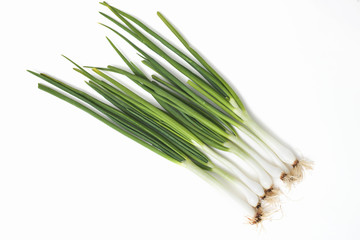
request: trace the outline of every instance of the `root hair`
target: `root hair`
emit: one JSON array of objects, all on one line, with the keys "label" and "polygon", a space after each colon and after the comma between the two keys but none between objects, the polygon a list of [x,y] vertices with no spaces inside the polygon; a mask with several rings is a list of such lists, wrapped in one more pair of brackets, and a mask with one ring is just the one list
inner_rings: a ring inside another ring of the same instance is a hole
[{"label": "root hair", "polygon": [[264,206],[268,206],[279,207],[280,203],[280,198],[279,198],[282,193],[282,192],[279,188],[272,186],[270,188],[265,190],[265,194],[261,199],[262,205]]},{"label": "root hair", "polygon": [[251,225],[257,225],[261,223],[263,219],[263,215],[264,215],[262,207],[256,208],[256,210],[257,210],[254,217],[250,217],[246,218],[248,219],[248,223]]},{"label": "root hair", "polygon": [[268,204],[265,206],[264,207],[263,204],[259,207],[256,207],[256,212],[254,216],[252,217],[248,217],[248,222],[250,225],[254,225],[259,226],[263,223],[264,220],[271,220],[272,215],[280,211],[280,208],[278,207],[275,208],[269,204]]},{"label": "root hair", "polygon": [[289,189],[295,184],[296,184],[302,181],[306,170],[312,170],[313,168],[313,163],[314,162],[303,159],[301,160],[295,160],[293,164],[292,165],[291,164],[292,168],[288,174],[284,173],[281,175],[280,179],[286,184]]}]

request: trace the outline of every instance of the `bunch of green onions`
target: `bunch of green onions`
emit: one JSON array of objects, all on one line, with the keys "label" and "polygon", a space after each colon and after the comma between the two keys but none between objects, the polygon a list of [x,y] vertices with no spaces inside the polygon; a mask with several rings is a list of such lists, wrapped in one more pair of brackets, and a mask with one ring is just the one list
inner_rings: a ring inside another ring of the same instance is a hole
[{"label": "bunch of green onions", "polygon": [[[128,71],[111,65],[104,67],[83,67],[67,58],[76,67],[73,69],[87,78],[86,84],[105,99],[102,101],[78,89],[72,87],[44,73],[29,72],[59,89],[58,90],[39,83],[39,88],[81,109],[126,136],[154,152],[175,163],[184,166],[208,181],[231,193],[236,190],[239,202],[244,208],[250,223],[256,224],[266,218],[271,208],[277,207],[279,191],[278,182],[283,182],[289,186],[302,180],[304,170],[311,167],[310,162],[298,158],[293,150],[281,143],[261,127],[249,114],[244,105],[236,93],[217,71],[213,69],[162,14],[158,12],[160,18],[188,51],[191,57],[159,35],[135,17],[104,2],[100,4],[105,6],[113,13],[114,17],[101,12],[103,16],[144,45],[167,62],[167,66],[154,59],[152,56],[115,29],[103,24],[135,49],[142,58],[142,63],[156,73],[149,78],[134,62],[128,60],[109,38],[108,41],[127,66]],[[152,95],[161,108],[154,105],[135,93],[112,77],[108,72],[124,76]],[[186,62],[190,68],[172,57],[161,47],[165,47]],[[229,152],[238,156],[231,160],[221,155],[221,151]],[[189,79],[186,84],[173,74],[173,70]],[[239,131],[250,139],[251,145],[240,136]]]}]

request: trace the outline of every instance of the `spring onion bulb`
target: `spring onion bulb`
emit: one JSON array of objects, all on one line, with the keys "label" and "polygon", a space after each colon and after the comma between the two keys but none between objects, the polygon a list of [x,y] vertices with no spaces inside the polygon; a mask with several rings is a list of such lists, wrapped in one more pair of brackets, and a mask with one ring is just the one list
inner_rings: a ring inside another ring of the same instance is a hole
[{"label": "spring onion bulb", "polygon": [[[103,98],[100,100],[53,77],[43,73],[28,71],[54,87],[38,84],[39,89],[63,100],[86,112],[120,133],[168,160],[186,168],[208,182],[235,197],[246,213],[250,224],[256,224],[269,217],[278,207],[281,190],[277,184],[279,179],[290,187],[302,179],[305,169],[311,169],[311,163],[297,157],[292,149],[279,141],[258,124],[251,116],[235,91],[200,55],[162,14],[158,13],[160,18],[193,57],[189,56],[133,16],[104,2],[100,4],[105,6],[114,14],[115,18],[101,12],[104,17],[165,60],[171,66],[166,66],[155,59],[148,53],[112,27],[102,24],[113,32],[138,52],[142,59],[142,63],[154,73],[149,78],[135,62],[129,61],[108,37],[108,42],[125,64],[128,70],[110,65],[104,67],[82,66],[67,58],[74,66],[74,70],[86,78],[86,84]],[[154,98],[161,107],[157,107],[119,82],[115,77],[123,77],[135,83]],[[173,69],[188,79],[186,84],[173,74]],[[173,59],[162,47],[166,48],[180,57],[181,61]],[[239,132],[248,136],[252,143],[244,139]],[[232,158],[223,155],[227,152],[233,154]],[[264,151],[260,152],[254,148],[254,144]],[[191,68],[180,62],[185,61]],[[151,36],[146,36],[143,32]]]}]

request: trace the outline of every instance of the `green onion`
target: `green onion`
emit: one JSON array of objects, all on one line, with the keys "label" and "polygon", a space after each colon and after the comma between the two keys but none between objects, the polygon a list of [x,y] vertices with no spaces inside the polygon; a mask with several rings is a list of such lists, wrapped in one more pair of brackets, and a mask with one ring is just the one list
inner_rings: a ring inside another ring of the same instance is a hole
[{"label": "green onion", "polygon": [[[289,186],[302,178],[304,169],[312,167],[308,162],[298,160],[293,151],[278,141],[255,122],[234,90],[186,40],[162,14],[158,12],[159,17],[179,40],[192,56],[190,57],[135,17],[104,2],[102,4],[112,12],[118,20],[102,12],[103,16],[146,46],[169,63],[171,67],[167,67],[160,63],[122,34],[110,26],[104,25],[136,50],[142,58],[142,63],[155,73],[149,77],[134,62],[127,59],[111,40],[107,39],[113,49],[130,70],[126,70],[112,65],[105,67],[83,67],[66,57],[75,66],[74,70],[86,78],[86,84],[102,97],[103,101],[93,97],[81,90],[73,87],[46,74],[28,71],[32,74],[53,85],[57,90],[39,83],[38,88],[63,100],[86,112],[117,131],[166,159],[190,170],[212,184],[235,196],[249,216],[250,223],[256,224],[266,217],[270,207],[276,206],[279,193],[275,180],[279,178]],[[114,77],[110,76],[108,72],[114,73],[135,83],[145,91],[151,94],[161,107],[155,106],[122,84]],[[160,44],[176,54],[189,65],[191,69],[173,58],[155,42],[145,35],[143,30]],[[189,80],[185,84],[172,73],[173,68]],[[238,134],[237,129],[249,136],[254,143],[250,144]],[[237,159],[230,159],[223,156],[221,152],[230,152],[236,155]],[[259,153],[252,144],[262,148],[266,153]]]}]

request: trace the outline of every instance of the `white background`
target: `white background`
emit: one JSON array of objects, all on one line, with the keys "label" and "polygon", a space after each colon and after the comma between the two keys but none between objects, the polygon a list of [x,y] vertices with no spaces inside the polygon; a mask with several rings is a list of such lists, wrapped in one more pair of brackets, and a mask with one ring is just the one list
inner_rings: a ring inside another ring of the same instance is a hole
[{"label": "white background", "polygon": [[315,169],[303,182],[285,197],[282,207],[283,216],[265,223],[260,230],[246,224],[241,208],[230,198],[186,170],[171,163],[126,138],[83,112],[37,89],[37,79],[24,71],[28,69],[50,73],[76,86],[86,87],[83,77],[72,71],[72,65],[59,55],[65,54],[83,65],[123,64],[105,40],[105,36],[110,36],[127,55],[136,61],[140,60],[132,49],[96,22],[106,22],[98,13],[99,10],[109,12],[96,1],[33,1],[7,1],[1,4],[0,23],[1,27],[0,50],[1,67],[0,182],[0,239],[174,239],[358,239],[359,219],[360,120],[360,2],[353,0],[193,1],[159,1],[110,1],[116,6],[140,18],[174,42],[178,43],[156,15],[157,10],[162,11],[200,52],[238,89],[249,108],[266,126],[291,145],[315,162]]}]

